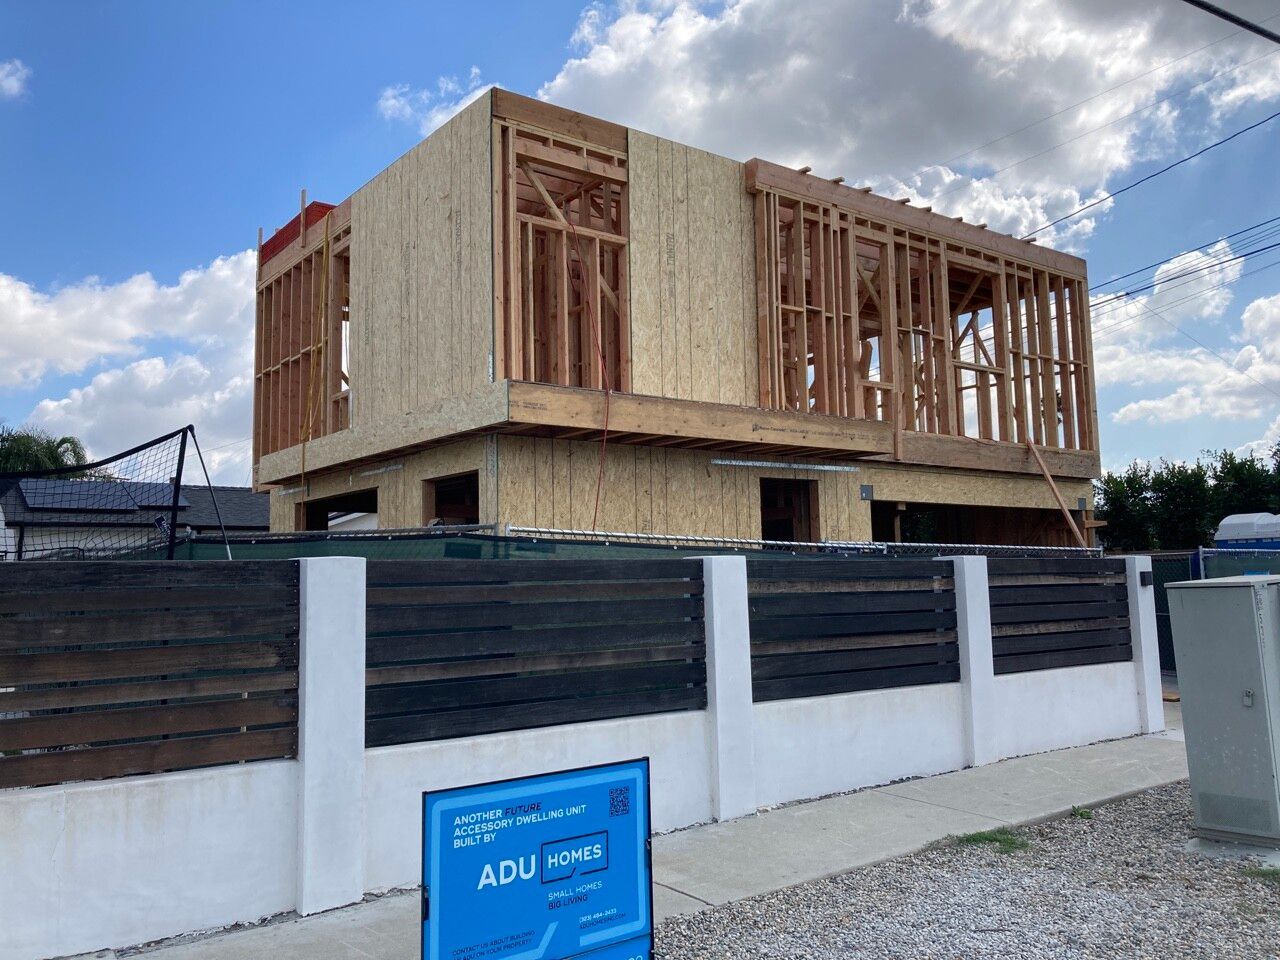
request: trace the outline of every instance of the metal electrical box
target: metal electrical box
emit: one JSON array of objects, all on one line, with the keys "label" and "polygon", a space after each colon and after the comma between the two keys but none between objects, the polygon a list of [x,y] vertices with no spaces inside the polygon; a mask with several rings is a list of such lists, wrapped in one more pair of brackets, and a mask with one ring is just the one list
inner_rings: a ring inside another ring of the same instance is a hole
[{"label": "metal electrical box", "polygon": [[1196,829],[1202,837],[1280,847],[1280,673],[1280,576],[1245,576],[1167,584]]}]

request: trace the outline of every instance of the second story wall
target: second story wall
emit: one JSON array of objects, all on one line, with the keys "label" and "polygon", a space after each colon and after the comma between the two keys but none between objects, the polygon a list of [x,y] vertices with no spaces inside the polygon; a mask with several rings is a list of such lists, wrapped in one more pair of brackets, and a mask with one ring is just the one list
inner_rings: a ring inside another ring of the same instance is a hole
[{"label": "second story wall", "polygon": [[753,199],[745,188],[742,163],[631,129],[629,136],[631,231],[630,239],[633,391],[640,394],[746,406],[758,404],[758,384]]},{"label": "second story wall", "polygon": [[492,321],[492,225],[489,171],[491,140],[489,94],[485,94],[355,193],[352,198],[351,354],[352,426],[362,427],[428,408],[443,398],[465,396],[489,381]]}]

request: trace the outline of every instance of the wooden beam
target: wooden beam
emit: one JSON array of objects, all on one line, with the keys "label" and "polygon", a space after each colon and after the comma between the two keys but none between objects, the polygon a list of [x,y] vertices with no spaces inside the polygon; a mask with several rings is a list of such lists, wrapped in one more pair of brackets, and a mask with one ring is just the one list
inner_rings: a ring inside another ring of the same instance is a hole
[{"label": "wooden beam", "polygon": [[1045,479],[1049,485],[1053,496],[1079,546],[1083,548],[1088,546],[1086,541],[1075,521],[1062,496],[1053,477],[1045,463],[1039,451],[1031,440],[1027,440],[1027,446],[1034,457]]}]

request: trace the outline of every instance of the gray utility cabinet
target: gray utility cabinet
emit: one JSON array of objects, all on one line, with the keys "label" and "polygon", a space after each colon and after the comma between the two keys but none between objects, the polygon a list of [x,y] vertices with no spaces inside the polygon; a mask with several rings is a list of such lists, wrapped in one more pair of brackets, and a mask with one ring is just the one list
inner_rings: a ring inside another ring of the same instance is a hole
[{"label": "gray utility cabinet", "polygon": [[1280,665],[1280,576],[1243,576],[1168,584],[1168,597],[1197,833],[1213,839],[1280,846]]}]

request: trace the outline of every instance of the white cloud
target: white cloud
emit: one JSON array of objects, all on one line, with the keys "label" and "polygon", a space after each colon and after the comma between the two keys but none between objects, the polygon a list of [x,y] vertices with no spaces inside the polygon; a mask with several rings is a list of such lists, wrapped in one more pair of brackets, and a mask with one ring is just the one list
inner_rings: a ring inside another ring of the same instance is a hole
[{"label": "white cloud", "polygon": [[[1253,300],[1243,311],[1239,331],[1233,338],[1241,345],[1234,350],[1212,352],[1202,347],[1155,346],[1135,335],[1128,343],[1109,346],[1105,355],[1097,349],[1100,383],[1106,373],[1107,382],[1172,387],[1164,395],[1141,399],[1124,405],[1111,416],[1115,423],[1169,424],[1195,419],[1234,421],[1256,419],[1275,409],[1280,396],[1280,295]],[[1271,425],[1274,433],[1280,421]]]},{"label": "white cloud", "polygon": [[0,99],[14,99],[22,95],[26,89],[26,84],[32,73],[31,69],[24,64],[19,58],[0,62]]},{"label": "white cloud", "polygon": [[[95,457],[106,456],[192,422],[216,482],[248,483],[252,392],[255,254],[248,250],[187,273],[173,286],[160,286],[146,273],[111,286],[89,281],[48,296],[12,278],[0,277],[0,315],[18,315],[18,344],[6,339],[0,349],[0,372],[20,358],[30,358],[17,382],[32,383],[48,369],[77,373],[105,359],[140,357],[94,374],[86,385],[38,402],[27,421],[56,433],[80,436]],[[169,355],[140,356],[160,336],[176,346]]]},{"label": "white cloud", "polygon": [[[878,0],[729,0],[721,5],[669,0],[625,0],[617,5],[591,4],[581,17],[572,39],[577,52],[538,93],[548,100],[737,158],[757,156],[870,185],[879,192],[906,194],[941,211],[1015,233],[1032,230],[1096,197],[1113,175],[1175,146],[1179,130],[1192,129],[1202,136],[1231,109],[1280,94],[1280,57],[1241,67],[1263,47],[1241,38],[1207,45],[1204,20],[1186,9],[1085,0],[904,0],[895,8]],[[1078,250],[1106,206],[1042,237],[1044,242]],[[1222,70],[1235,71],[1189,95],[1150,105]],[[1106,96],[1084,98],[1120,84]]]},{"label": "white cloud", "polygon": [[382,90],[377,103],[378,112],[385,120],[415,123],[420,134],[425,137],[449,120],[453,116],[495,85],[483,82],[479,68],[473,65],[465,79],[454,76],[438,76],[434,89],[415,88],[406,83],[395,84]]},{"label": "white cloud", "polygon": [[5,321],[5,336],[0,339],[0,387],[36,386],[49,371],[65,374],[79,373],[98,362],[143,356],[147,341],[159,338],[177,338],[199,343],[220,337],[227,328],[241,329],[246,315],[251,326],[256,259],[250,250],[184,273],[174,285],[162,285],[146,272],[112,285],[91,277],[48,294],[12,276],[0,273],[0,315]]}]

